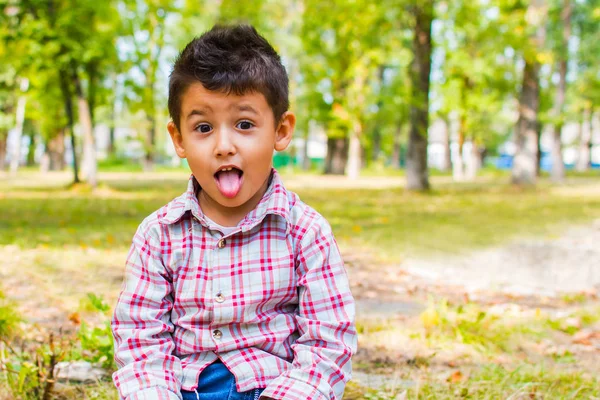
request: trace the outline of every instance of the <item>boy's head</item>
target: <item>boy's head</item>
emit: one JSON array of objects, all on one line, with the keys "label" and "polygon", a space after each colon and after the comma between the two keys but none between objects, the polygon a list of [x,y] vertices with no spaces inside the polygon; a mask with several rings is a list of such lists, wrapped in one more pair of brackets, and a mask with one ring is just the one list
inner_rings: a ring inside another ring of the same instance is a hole
[{"label": "boy's head", "polygon": [[181,119],[181,98],[191,84],[199,82],[208,90],[230,94],[241,95],[251,92],[258,92],[264,96],[272,111],[276,124],[289,108],[288,91],[288,76],[276,51],[252,26],[246,25],[225,26],[217,24],[209,31],[191,41],[184,49],[176,60],[170,77],[168,107],[171,119],[179,130]]},{"label": "boy's head", "polygon": [[169,110],[172,120],[167,126],[178,156],[187,159],[193,174],[202,188],[199,198],[203,211],[217,222],[240,220],[229,216],[238,215],[243,216],[257,205],[266,190],[271,169],[273,150],[282,151],[290,144],[296,117],[288,110],[288,77],[278,55],[265,39],[249,26],[217,26],[189,43],[175,61],[169,84]]}]

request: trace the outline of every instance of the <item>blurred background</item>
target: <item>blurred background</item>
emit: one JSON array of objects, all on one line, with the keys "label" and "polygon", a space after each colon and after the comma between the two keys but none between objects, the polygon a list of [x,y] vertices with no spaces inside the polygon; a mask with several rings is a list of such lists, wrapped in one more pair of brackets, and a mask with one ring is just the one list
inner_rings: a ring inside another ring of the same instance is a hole
[{"label": "blurred background", "polygon": [[291,107],[299,121],[289,150],[273,155],[287,187],[329,219],[343,254],[356,298],[360,349],[354,360],[355,374],[345,399],[446,398],[599,398],[600,304],[597,298],[600,279],[600,0],[384,0],[376,2],[359,0],[197,0],[1,0],[0,13],[0,259],[0,399],[115,399],[109,373],[114,370],[109,318],[120,287],[126,254],[135,229],[143,218],[185,190],[189,169],[175,154],[168,138],[167,85],[172,62],[185,44],[217,23],[250,23],[276,47],[289,74]]}]

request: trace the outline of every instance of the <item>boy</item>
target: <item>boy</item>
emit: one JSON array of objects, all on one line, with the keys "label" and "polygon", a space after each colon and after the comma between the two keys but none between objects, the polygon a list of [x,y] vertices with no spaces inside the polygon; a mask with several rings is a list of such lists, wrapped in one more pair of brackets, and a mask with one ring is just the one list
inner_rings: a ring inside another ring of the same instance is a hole
[{"label": "boy", "polygon": [[354,304],[340,254],[327,221],[285,188],[272,165],[273,150],[282,151],[290,144],[296,116],[288,110],[288,78],[276,52],[251,26],[216,27],[188,44],[176,61],[170,78],[168,107],[172,119],[167,128],[178,156],[187,159],[192,173],[187,192],[146,218],[138,229],[128,256],[126,275],[112,323],[115,344],[115,358],[120,369],[112,376],[123,400],[151,399],[340,399],[351,373],[351,357],[355,350]]}]

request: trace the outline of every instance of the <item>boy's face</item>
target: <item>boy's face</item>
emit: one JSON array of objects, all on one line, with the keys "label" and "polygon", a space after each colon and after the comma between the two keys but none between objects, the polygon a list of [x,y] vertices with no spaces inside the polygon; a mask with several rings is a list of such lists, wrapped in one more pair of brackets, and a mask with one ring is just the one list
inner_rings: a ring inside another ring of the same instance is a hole
[{"label": "boy's face", "polygon": [[178,156],[187,159],[192,172],[202,189],[200,201],[204,211],[205,206],[222,213],[235,213],[235,207],[246,213],[257,205],[266,189],[271,170],[273,150],[283,151],[291,141],[295,120],[294,114],[287,112],[276,127],[273,113],[262,93],[252,92],[240,96],[207,90],[200,82],[191,84],[181,97],[180,131],[172,121],[167,126]]}]

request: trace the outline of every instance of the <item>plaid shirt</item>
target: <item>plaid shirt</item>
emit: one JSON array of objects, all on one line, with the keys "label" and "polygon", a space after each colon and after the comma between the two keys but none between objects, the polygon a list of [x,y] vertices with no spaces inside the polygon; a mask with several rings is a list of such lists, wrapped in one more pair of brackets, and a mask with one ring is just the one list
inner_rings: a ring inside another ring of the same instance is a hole
[{"label": "plaid shirt", "polygon": [[356,351],[357,339],[354,323],[354,304],[343,263],[329,225],[321,215],[299,200],[297,195],[285,189],[274,169],[268,190],[256,208],[241,221],[236,230],[225,236],[202,213],[196,195],[198,184],[192,175],[186,192],[145,219],[137,230],[128,256],[124,283],[114,314],[112,325],[115,342],[115,359],[120,369],[112,375],[121,397],[128,400],[155,399],[181,400],[181,389],[193,391],[204,368],[219,358],[234,375],[238,392],[266,387],[261,397],[296,400],[315,399],[341,399],[345,385],[351,375],[351,356]]}]

